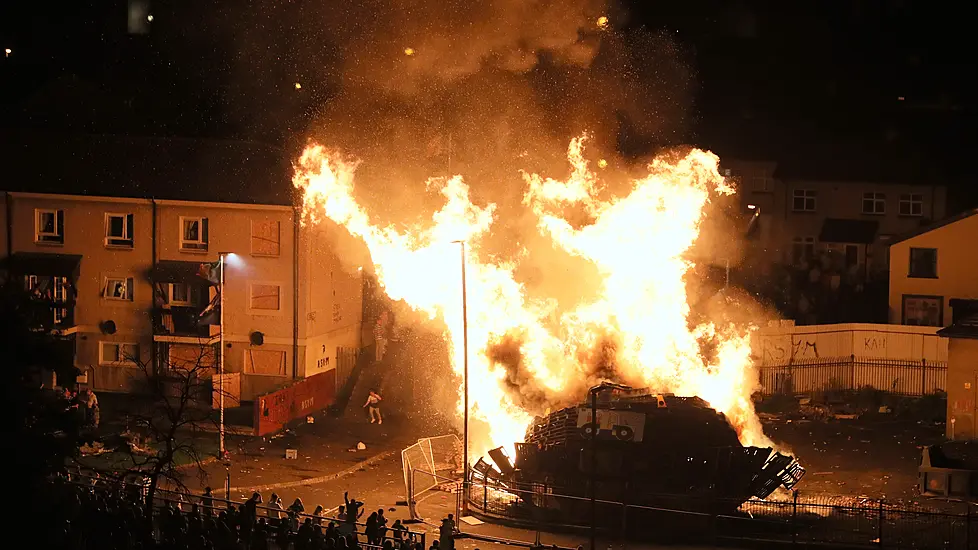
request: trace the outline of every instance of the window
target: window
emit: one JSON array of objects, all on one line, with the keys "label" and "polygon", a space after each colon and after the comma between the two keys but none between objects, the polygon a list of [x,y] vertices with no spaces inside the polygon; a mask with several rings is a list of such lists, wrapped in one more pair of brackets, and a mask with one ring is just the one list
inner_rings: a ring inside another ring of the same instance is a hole
[{"label": "window", "polygon": [[899,202],[899,214],[902,216],[922,216],[923,212],[923,198],[921,194],[901,194]]},{"label": "window", "polygon": [[815,190],[797,189],[793,191],[792,210],[798,212],[814,212],[816,209],[816,199],[817,193]]},{"label": "window", "polygon": [[105,278],[105,282],[103,290],[103,297],[108,300],[127,301],[133,301],[134,279],[131,277],[118,277],[110,276]]},{"label": "window", "polygon": [[868,193],[864,193],[862,203],[862,213],[865,214],[880,215],[885,214],[885,193],[869,192]]},{"label": "window", "polygon": [[251,245],[252,255],[257,256],[267,256],[276,257],[280,255],[280,222],[276,220],[274,221],[253,221],[252,222]]},{"label": "window", "polygon": [[35,237],[35,242],[46,244],[55,244],[59,245],[64,244],[64,210],[41,210],[39,209],[35,211],[35,224],[36,228]]},{"label": "window", "polygon": [[937,249],[933,248],[911,248],[909,266],[908,277],[913,278],[937,278]]},{"label": "window", "polygon": [[170,283],[168,290],[168,303],[172,306],[191,306],[195,304],[195,294],[191,286],[186,283]]},{"label": "window", "polygon": [[108,247],[133,248],[133,214],[122,214],[106,213],[105,228],[105,245]]},{"label": "window", "polygon": [[244,352],[245,356],[244,371],[245,374],[253,374],[277,376],[286,376],[286,352],[282,351],[258,349],[246,349]]},{"label": "window", "polygon": [[280,307],[281,286],[274,284],[256,283],[251,285],[251,309],[255,310],[270,311],[278,311]]},{"label": "window", "polygon": [[139,345],[132,343],[110,342],[100,342],[100,364],[107,365],[133,365],[137,363],[139,359]]},{"label": "window", "polygon": [[943,297],[937,296],[929,296],[903,295],[903,317],[902,322],[906,325],[929,326],[943,326]]},{"label": "window", "polygon": [[180,240],[180,246],[183,251],[207,251],[208,239],[208,219],[196,217],[180,217],[180,224],[181,229]]},{"label": "window", "polygon": [[804,262],[809,261],[814,258],[815,252],[815,237],[797,237],[793,239],[792,248],[792,260],[795,265],[798,265]]},{"label": "window", "polygon": [[755,175],[751,178],[752,190],[755,192],[773,192],[773,180],[764,173]]}]

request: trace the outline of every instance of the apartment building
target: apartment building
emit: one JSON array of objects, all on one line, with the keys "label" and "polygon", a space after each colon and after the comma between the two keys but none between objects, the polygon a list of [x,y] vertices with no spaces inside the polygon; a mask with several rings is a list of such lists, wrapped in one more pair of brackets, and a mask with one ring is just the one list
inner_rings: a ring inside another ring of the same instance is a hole
[{"label": "apartment building", "polygon": [[757,245],[771,262],[800,265],[823,253],[829,254],[845,267],[865,277],[886,277],[888,245],[895,237],[918,229],[929,221],[943,219],[946,214],[946,188],[940,185],[875,182],[804,176],[802,172],[781,170],[777,162],[732,160],[722,163],[726,175],[736,177],[740,186],[741,207],[759,212]]},{"label": "apartment building", "polygon": [[[336,369],[338,362],[352,357],[362,345],[362,275],[356,262],[340,258],[331,247],[337,237],[327,225],[303,226],[292,206],[11,192],[4,193],[2,270],[32,293],[37,313],[32,319],[36,329],[46,331],[63,352],[63,360],[82,371],[82,380],[98,391],[127,391],[139,371],[138,362],[160,371],[188,362],[216,365],[221,330],[224,334],[224,366],[227,373],[241,373],[240,398],[247,401],[296,379]],[[217,278],[207,270],[225,256],[224,312],[221,323]]]}]

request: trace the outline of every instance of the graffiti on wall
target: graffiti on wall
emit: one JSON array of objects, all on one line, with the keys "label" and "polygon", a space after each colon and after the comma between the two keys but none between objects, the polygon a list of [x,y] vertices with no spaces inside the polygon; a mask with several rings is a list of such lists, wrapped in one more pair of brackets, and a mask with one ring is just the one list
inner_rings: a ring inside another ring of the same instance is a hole
[{"label": "graffiti on wall", "polygon": [[762,339],[762,356],[764,363],[785,363],[808,359],[819,359],[819,354],[816,341],[811,337],[791,335],[787,337],[767,338]]}]

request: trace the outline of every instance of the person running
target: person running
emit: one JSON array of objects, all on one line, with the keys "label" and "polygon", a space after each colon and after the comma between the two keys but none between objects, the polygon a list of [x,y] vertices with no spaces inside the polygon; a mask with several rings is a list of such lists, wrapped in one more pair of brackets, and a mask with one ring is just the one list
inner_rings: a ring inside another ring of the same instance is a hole
[{"label": "person running", "polygon": [[378,425],[382,424],[382,417],[379,404],[383,399],[375,389],[370,389],[366,402],[363,407],[368,409],[371,424],[376,422]]}]

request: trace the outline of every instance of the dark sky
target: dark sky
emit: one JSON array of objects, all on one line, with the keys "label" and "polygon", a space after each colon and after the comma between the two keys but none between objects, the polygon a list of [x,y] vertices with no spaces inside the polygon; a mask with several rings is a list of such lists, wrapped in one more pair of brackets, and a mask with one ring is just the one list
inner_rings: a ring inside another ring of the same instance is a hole
[{"label": "dark sky", "polygon": [[[970,36],[976,8],[974,3],[955,4],[953,10],[922,1],[779,2],[698,0],[670,3],[633,0],[627,8],[629,15],[613,21],[620,27],[644,27],[669,34],[686,52],[694,75],[694,103],[684,139],[729,156],[785,159],[814,154],[829,156],[835,147],[865,154],[865,164],[880,166],[911,151],[960,179],[973,182],[965,159],[975,146],[975,68]],[[224,3],[207,0],[155,2],[150,35],[134,36],[127,32],[127,1],[86,1],[51,7],[42,3],[4,2],[0,8],[0,55],[8,47],[12,52],[0,58],[0,125],[80,132],[224,137],[281,143],[303,132],[317,108],[333,94],[329,80],[306,74],[315,67],[290,68],[292,74],[250,77],[242,67],[240,51],[232,64],[235,27],[214,23],[233,16]],[[244,102],[255,110],[269,113],[244,122],[232,106]],[[297,43],[278,50],[277,56],[299,55],[316,44]],[[274,26],[276,22],[254,17],[241,24]],[[300,92],[293,87],[298,80],[307,82]]]}]

